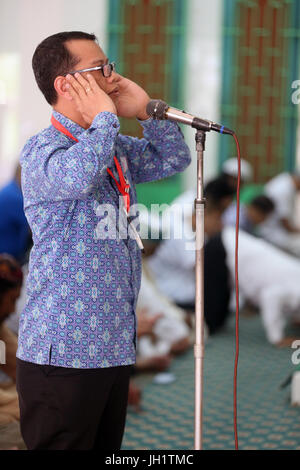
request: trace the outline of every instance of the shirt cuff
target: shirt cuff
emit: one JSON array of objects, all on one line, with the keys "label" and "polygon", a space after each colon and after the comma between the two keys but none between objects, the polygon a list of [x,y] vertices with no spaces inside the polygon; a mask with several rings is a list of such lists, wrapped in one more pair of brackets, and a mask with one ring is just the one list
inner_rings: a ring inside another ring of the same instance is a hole
[{"label": "shirt cuff", "polygon": [[105,126],[111,126],[119,131],[120,127],[120,123],[117,116],[113,113],[107,111],[103,111],[96,115],[91,125],[91,128],[97,128]]}]

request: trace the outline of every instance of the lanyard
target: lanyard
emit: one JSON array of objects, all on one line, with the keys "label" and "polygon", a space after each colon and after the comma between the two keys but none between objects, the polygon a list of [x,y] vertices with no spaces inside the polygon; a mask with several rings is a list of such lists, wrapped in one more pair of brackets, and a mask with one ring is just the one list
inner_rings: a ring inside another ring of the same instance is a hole
[{"label": "lanyard", "polygon": [[[122,171],[121,166],[115,155],[114,157],[114,161],[119,177],[119,181],[115,178],[111,170],[108,167],[107,170],[108,174],[112,177],[120,193],[122,194],[125,206],[124,210],[126,213],[127,218],[130,206],[130,197],[129,192],[130,186],[127,180]],[[58,130],[76,142],[78,141],[61,123],[55,119],[52,114],[51,119],[52,125]],[[140,249],[144,252],[144,248],[141,240],[139,235],[137,231],[133,225],[131,225],[131,230],[138,245]]]},{"label": "lanyard", "polygon": [[[110,169],[108,167],[107,170],[108,174],[112,177],[120,193],[122,194],[127,214],[129,212],[130,204],[130,197],[129,192],[130,186],[127,180],[124,175],[120,164],[115,155],[114,157],[114,161],[119,177],[119,182],[115,177]],[[56,129],[75,141],[78,142],[78,139],[75,138],[60,122],[55,119],[53,115],[51,117],[51,123]]]}]

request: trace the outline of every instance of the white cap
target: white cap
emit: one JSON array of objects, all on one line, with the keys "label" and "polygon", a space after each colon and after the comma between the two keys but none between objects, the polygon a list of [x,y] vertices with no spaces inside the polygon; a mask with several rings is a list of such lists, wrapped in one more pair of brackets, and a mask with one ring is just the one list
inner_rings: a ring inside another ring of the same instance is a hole
[{"label": "white cap", "polygon": [[[238,161],[237,157],[235,157],[227,160],[223,163],[222,168],[222,172],[228,175],[236,177],[238,176]],[[241,159],[241,178],[245,181],[250,181],[253,177],[253,171],[252,167],[250,163],[243,159]]]}]

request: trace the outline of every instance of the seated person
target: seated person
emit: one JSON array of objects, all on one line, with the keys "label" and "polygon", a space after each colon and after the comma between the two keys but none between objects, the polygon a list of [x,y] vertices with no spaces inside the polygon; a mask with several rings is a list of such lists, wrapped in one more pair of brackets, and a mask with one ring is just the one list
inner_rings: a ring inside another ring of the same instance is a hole
[{"label": "seated person", "polygon": [[282,173],[266,184],[264,192],[274,203],[275,209],[271,217],[259,226],[259,235],[280,248],[298,257],[300,256],[300,227],[295,225],[295,207],[296,197],[300,190],[300,174],[296,174]]},{"label": "seated person", "polygon": [[[260,225],[268,219],[273,212],[274,208],[274,204],[271,199],[264,195],[260,195],[251,200],[249,204],[245,204],[241,203],[240,207],[239,228],[249,233],[256,234]],[[235,226],[236,222],[236,203],[234,210],[226,214],[226,217],[223,217],[224,225],[228,225]]]},{"label": "seated person", "polygon": [[195,276],[194,272],[195,264],[195,253],[194,248],[187,250],[187,245],[189,242],[193,244],[195,239],[195,234],[192,229],[192,214],[188,217],[185,217],[182,236],[179,238],[171,237],[162,241],[152,256],[147,258],[147,265],[151,275],[159,289],[170,301],[185,309],[194,308],[195,290]]},{"label": "seated person", "polygon": [[24,211],[23,204],[23,197],[21,189],[21,169],[18,164],[14,179],[6,185],[0,190],[0,212],[1,216],[0,221],[0,253],[6,253],[12,255],[19,263],[23,264],[26,260],[28,256],[28,250],[32,244],[31,233]]},{"label": "seated person", "polygon": [[[162,241],[152,256],[149,257],[147,261],[151,274],[160,290],[166,297],[185,310],[194,310],[195,294],[195,252],[193,244],[195,239],[195,227],[193,227],[193,215],[191,210],[190,214],[184,215],[182,230],[182,236],[179,238],[171,237]],[[219,178],[208,182],[204,189],[204,196],[206,200],[205,221],[205,233],[207,237],[212,235],[212,231],[216,230],[213,221],[216,217],[216,212],[223,212],[233,199],[234,191],[226,182]],[[208,206],[216,207],[208,215]],[[217,223],[221,226],[219,219]],[[184,198],[184,205],[187,201]]]},{"label": "seated person", "polygon": [[[224,161],[222,166],[220,178],[224,179],[231,188],[236,192],[237,188],[238,178],[238,157],[234,157],[228,159]],[[252,166],[249,162],[244,159],[241,159],[241,179],[240,183],[241,187],[246,183],[250,183],[253,177],[253,171]]]},{"label": "seated person", "polygon": [[204,197],[209,203],[214,205],[214,207],[218,207],[221,212],[226,211],[233,202],[236,190],[227,182],[227,180],[222,177],[217,178],[212,180],[205,185],[204,190]]},{"label": "seated person", "polygon": [[210,235],[207,240],[204,249],[204,317],[210,335],[217,333],[224,327],[230,314],[230,302],[231,290],[230,275],[227,264],[227,254],[222,243],[220,222],[221,220],[221,213],[212,207],[208,207],[205,217],[207,226],[209,220],[210,226]]},{"label": "seated person", "polygon": [[295,233],[300,234],[300,226],[296,227],[294,222],[295,216],[295,205],[297,193],[300,193],[300,175],[299,171],[294,173],[281,173],[269,181],[265,186],[264,192],[268,197],[272,199],[275,205],[275,214],[279,223],[283,229],[290,233]]},{"label": "seated person", "polygon": [[138,335],[141,336],[138,342],[138,355],[137,364],[139,367],[139,361],[152,358],[166,358],[166,362],[169,362],[172,356],[183,352],[191,346],[190,337],[190,331],[185,320],[186,318],[186,313],[175,305],[161,293],[150,273],[145,260],[143,262],[143,272],[139,297],[137,305],[138,329]]},{"label": "seated person", "polygon": [[[239,235],[239,283],[240,293],[245,300],[259,309],[268,341],[277,346],[290,346],[292,341],[298,338],[290,338],[285,336],[285,327],[290,319],[294,323],[300,320],[300,291],[299,287],[300,271],[300,262],[269,243],[240,230]],[[212,308],[205,307],[205,318],[207,324],[211,323],[213,329],[215,317],[218,325],[223,326],[228,315],[228,293],[225,288],[226,282],[226,271],[221,267],[225,259],[231,281],[233,287],[235,278],[235,242],[236,234],[235,227],[227,226],[222,229],[220,234],[210,238],[205,246],[205,255],[210,254],[205,272],[206,279],[205,290],[206,302],[211,302]],[[215,210],[215,219],[207,217],[211,222],[210,232],[214,231],[213,226],[218,230],[218,214]],[[214,286],[214,278],[206,275],[211,271],[217,278],[224,279]],[[218,304],[216,309],[217,315],[214,314],[214,299],[213,294],[215,294],[215,300]],[[223,290],[218,286],[223,286]],[[221,222],[221,213],[219,217]]]},{"label": "seated person", "polygon": [[[195,306],[195,213],[192,218],[186,221],[186,225],[182,238],[165,240],[160,245],[153,255],[148,260],[148,266],[152,276],[162,292],[173,302],[186,311],[194,312]],[[224,208],[223,201],[208,197],[205,212],[204,229],[206,239],[204,253],[204,313],[206,325],[211,335],[216,332],[224,325],[229,312],[229,302],[230,294],[229,275],[225,260],[225,252],[221,245],[218,235],[222,228],[221,215]]]},{"label": "seated person", "polygon": [[1,346],[6,345],[2,352],[4,356],[5,362],[0,364],[0,369],[10,381],[0,383],[0,424],[8,424],[19,419],[19,406],[15,383],[16,379],[16,364],[17,336],[5,325],[5,321],[8,317],[15,309],[16,302],[20,294],[23,277],[22,271],[16,261],[10,255],[0,255],[0,334]]},{"label": "seated person", "polygon": [[[268,341],[273,344],[279,346],[290,345],[294,338],[285,338],[285,327],[289,319],[296,320],[300,318],[300,291],[299,287],[300,271],[300,262],[267,242],[251,235],[241,230],[239,234],[239,285],[241,294],[255,306],[259,308]],[[231,277],[233,282],[235,275],[235,228],[227,225],[222,231],[222,242],[226,252],[226,258]]]}]

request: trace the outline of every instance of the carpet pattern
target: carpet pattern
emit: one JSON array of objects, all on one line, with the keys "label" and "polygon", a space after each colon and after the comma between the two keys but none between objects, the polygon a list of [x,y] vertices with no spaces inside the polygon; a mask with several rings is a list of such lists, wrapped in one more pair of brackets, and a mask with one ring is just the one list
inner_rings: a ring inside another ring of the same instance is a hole
[{"label": "carpet pattern", "polygon": [[[295,368],[291,360],[293,350],[289,348],[278,349],[267,343],[259,315],[240,317],[240,352],[238,372],[238,432],[240,449],[266,450],[281,449],[300,450],[300,407],[292,407],[290,403],[290,385],[282,390],[280,386]],[[171,449],[192,450],[194,446],[194,356],[192,348],[182,356],[175,359],[168,370],[177,376],[172,384],[160,385],[153,383],[154,374],[145,374],[138,376],[134,381],[143,388],[142,411],[137,413],[129,409],[122,449],[127,450],[158,450]],[[219,450],[234,449],[233,410],[233,378],[235,347],[235,326],[233,316],[224,331],[208,339],[205,346],[204,375],[203,448],[207,450]],[[300,329],[287,332],[300,338]]]}]

